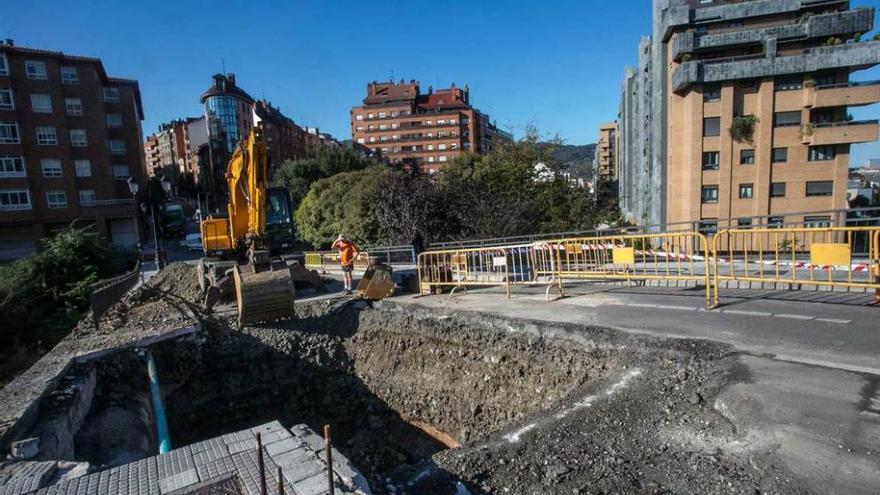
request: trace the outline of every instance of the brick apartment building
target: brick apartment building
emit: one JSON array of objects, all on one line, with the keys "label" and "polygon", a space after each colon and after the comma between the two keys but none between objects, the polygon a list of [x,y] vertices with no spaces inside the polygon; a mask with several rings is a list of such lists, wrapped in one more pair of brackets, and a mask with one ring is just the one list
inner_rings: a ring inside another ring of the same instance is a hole
[{"label": "brick apartment building", "polygon": [[144,147],[147,163],[147,169],[150,174],[161,173],[174,183],[186,174],[197,175],[193,150],[208,142],[205,116],[174,120],[160,125],[157,133],[147,137]]},{"label": "brick apartment building", "polygon": [[74,223],[79,227],[90,225],[117,245],[132,246],[138,242],[140,229],[138,209],[126,182],[131,177],[139,183],[143,192],[145,172],[141,124],[143,112],[137,81],[108,76],[100,59],[14,46],[10,39],[0,45],[0,259],[7,260],[23,257],[36,251],[39,239]]},{"label": "brick apartment building", "polygon": [[609,122],[600,125],[595,157],[594,158],[595,162],[594,179],[610,182],[617,182],[619,164],[617,151],[618,145],[618,126],[617,122]]},{"label": "brick apartment building", "polygon": [[419,83],[413,80],[401,82],[372,82],[367,85],[367,94],[363,101],[363,105],[352,108],[350,113],[352,138],[354,142],[369,147],[376,153],[391,161],[419,167],[431,173],[435,172],[446,162],[465,152],[481,154],[486,153],[502,142],[513,140],[510,134],[497,128],[486,115],[471,106],[468,87],[457,88],[453,82],[450,88],[434,91],[430,86],[427,93],[421,93]]},{"label": "brick apartment building", "polygon": [[832,215],[807,213],[847,207],[846,195],[850,145],[878,139],[878,122],[851,119],[850,109],[880,101],[880,83],[853,83],[851,73],[880,63],[880,41],[859,41],[859,34],[873,30],[874,8],[850,8],[848,1],[818,0],[757,0],[746,2],[698,0],[654,0],[654,36],[641,40],[639,70],[629,70],[622,86],[620,199],[623,209],[634,219],[645,224],[695,224],[708,233],[720,227],[747,227],[762,224],[802,223],[827,226]]}]

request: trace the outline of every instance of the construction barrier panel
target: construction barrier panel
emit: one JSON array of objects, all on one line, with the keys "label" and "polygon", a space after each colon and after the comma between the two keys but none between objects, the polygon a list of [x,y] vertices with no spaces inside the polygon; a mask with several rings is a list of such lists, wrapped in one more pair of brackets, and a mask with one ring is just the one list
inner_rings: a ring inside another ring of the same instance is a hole
[{"label": "construction barrier panel", "polygon": [[647,280],[688,281],[705,287],[707,307],[710,303],[711,285],[708,239],[703,234],[695,232],[676,232],[674,233],[615,235],[542,242],[538,247],[536,273],[541,274],[554,274],[561,280],[574,279],[643,281]]},{"label": "construction barrier panel", "polygon": [[494,248],[471,248],[423,252],[419,255],[417,267],[421,294],[429,294],[434,289],[450,288],[454,294],[455,289],[471,286],[505,286],[508,298],[510,294],[510,279],[506,254],[504,249]]},{"label": "construction barrier panel", "polygon": [[[722,283],[743,282],[760,284],[760,288],[787,289],[808,286],[823,287],[833,291],[836,287],[874,290],[876,299],[880,302],[880,227],[841,227],[805,228],[735,229],[721,230],[712,237],[714,304],[719,304],[719,288]],[[860,261],[853,261],[853,253],[863,251],[867,242],[867,257]]]},{"label": "construction barrier panel", "polygon": [[[308,269],[317,269],[336,268],[340,267],[340,254],[336,251],[316,251],[305,253],[305,264]],[[355,260],[354,265],[357,268],[366,268],[369,264],[370,253],[366,252],[360,252]]]}]

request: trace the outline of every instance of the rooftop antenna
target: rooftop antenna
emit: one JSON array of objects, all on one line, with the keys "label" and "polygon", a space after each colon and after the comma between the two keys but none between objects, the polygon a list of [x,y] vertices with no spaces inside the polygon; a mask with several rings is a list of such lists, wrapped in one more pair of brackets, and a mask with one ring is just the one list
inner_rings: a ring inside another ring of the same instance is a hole
[{"label": "rooftop antenna", "polygon": [[394,82],[394,70],[392,69],[390,69],[390,81],[393,82]]},{"label": "rooftop antenna", "polygon": [[225,59],[222,57],[219,59],[221,60],[222,72],[225,76],[226,74],[225,63]]}]

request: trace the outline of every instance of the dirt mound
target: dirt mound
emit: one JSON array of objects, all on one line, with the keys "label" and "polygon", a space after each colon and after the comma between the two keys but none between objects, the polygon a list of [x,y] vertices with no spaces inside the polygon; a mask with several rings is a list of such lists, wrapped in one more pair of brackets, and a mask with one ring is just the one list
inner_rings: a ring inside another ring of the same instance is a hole
[{"label": "dirt mound", "polygon": [[166,294],[171,294],[184,300],[189,303],[198,304],[202,301],[202,293],[198,284],[197,273],[197,266],[184,263],[171,263],[158,273],[151,278],[147,285],[151,288]]}]

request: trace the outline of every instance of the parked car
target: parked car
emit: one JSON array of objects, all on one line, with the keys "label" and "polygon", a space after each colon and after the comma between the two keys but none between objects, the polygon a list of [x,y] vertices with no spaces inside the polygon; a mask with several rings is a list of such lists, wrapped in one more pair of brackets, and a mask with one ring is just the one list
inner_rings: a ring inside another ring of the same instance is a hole
[{"label": "parked car", "polygon": [[202,251],[202,239],[200,233],[193,233],[191,234],[187,234],[183,240],[181,240],[181,246],[186,247],[190,251]]}]

